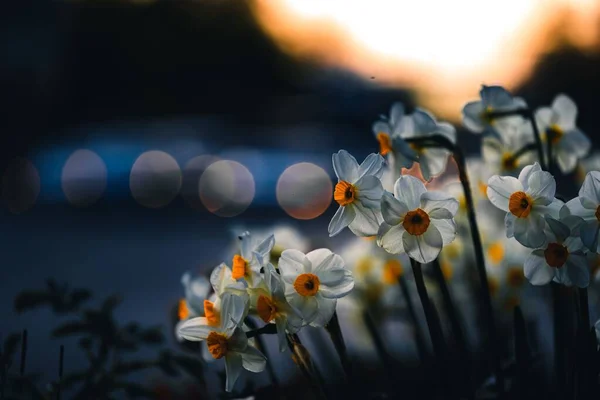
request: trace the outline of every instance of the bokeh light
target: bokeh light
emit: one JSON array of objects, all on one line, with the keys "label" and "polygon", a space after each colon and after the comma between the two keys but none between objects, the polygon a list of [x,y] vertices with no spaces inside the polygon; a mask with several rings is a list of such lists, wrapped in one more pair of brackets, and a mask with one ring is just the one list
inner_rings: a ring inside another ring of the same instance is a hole
[{"label": "bokeh light", "polygon": [[255,184],[254,177],[246,167],[239,162],[228,160],[221,160],[213,163],[205,170],[200,179],[199,186],[200,199],[205,207],[211,212],[219,216],[226,217],[232,217],[240,214],[248,208],[254,198],[255,192]]},{"label": "bokeh light", "polygon": [[106,189],[107,181],[107,167],[103,160],[93,151],[86,149],[78,149],[67,160],[62,170],[61,181],[61,186],[64,194],[68,201],[75,206],[84,207],[93,204],[100,199]]},{"label": "bokeh light", "polygon": [[281,175],[278,180],[276,190],[277,201],[284,210],[292,217],[305,220],[315,218],[324,213],[331,203],[333,194],[333,188],[331,179],[324,169],[312,163],[302,162],[288,167]]},{"label": "bokeh light", "polygon": [[171,156],[165,152],[153,150],[144,153],[137,158],[131,170],[130,177],[130,188],[132,195],[137,202],[142,205],[149,208],[158,208],[163,207],[170,203],[178,194],[182,184],[182,174],[179,166],[176,160]]},{"label": "bokeh light", "polygon": [[199,191],[199,184],[201,176],[208,167],[215,162],[220,160],[220,158],[216,156],[207,154],[194,157],[186,163],[183,169],[183,178],[181,190],[181,195],[190,206],[195,209],[203,209],[204,207],[201,201]]},{"label": "bokeh light", "polygon": [[2,196],[4,201],[11,213],[18,214],[22,213],[34,206],[40,192],[40,176],[38,170],[29,160],[22,158],[16,158],[10,162],[3,174],[2,183]]}]

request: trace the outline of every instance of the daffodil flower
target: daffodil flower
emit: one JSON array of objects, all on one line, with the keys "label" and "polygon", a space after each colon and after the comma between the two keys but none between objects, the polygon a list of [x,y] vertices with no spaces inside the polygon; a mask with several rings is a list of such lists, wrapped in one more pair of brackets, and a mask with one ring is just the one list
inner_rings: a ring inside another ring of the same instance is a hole
[{"label": "daffodil flower", "polygon": [[509,111],[526,107],[526,103],[522,98],[514,97],[507,90],[500,86],[490,86],[482,85],[480,92],[480,100],[469,102],[462,109],[463,125],[473,133],[481,133],[487,130],[494,129],[500,124],[505,124],[514,123],[515,120],[523,118],[517,116],[513,117],[504,117],[500,119],[495,119],[490,115],[494,112]]},{"label": "daffodil flower", "polygon": [[259,243],[254,243],[249,232],[246,231],[239,236],[240,244],[240,253],[234,255],[232,262],[232,279],[239,280],[243,279],[247,283],[249,287],[253,287],[257,285],[263,277],[260,274],[260,270],[264,265],[270,261],[270,254],[275,244],[274,236],[272,234]]},{"label": "daffodil flower", "polygon": [[284,283],[272,264],[267,263],[264,270],[265,277],[264,282],[259,288],[249,289],[251,306],[262,320],[266,323],[275,322],[279,339],[279,348],[282,353],[287,347],[286,332],[295,333],[299,331],[303,324],[302,316],[286,301]]},{"label": "daffodil flower", "polygon": [[583,244],[577,235],[580,224],[576,221],[559,220],[546,216],[547,227],[547,239],[546,243],[542,248],[534,250],[525,261],[524,268],[525,277],[534,285],[544,285],[553,280],[558,283],[570,286],[587,287],[589,283],[589,272],[587,259],[583,251]]},{"label": "daffodil flower", "polygon": [[290,249],[283,251],[279,264],[282,279],[285,284],[285,295],[290,305],[300,313],[305,321],[313,326],[325,326],[331,318],[335,310],[338,299],[348,294],[354,288],[354,281],[352,273],[344,267],[344,261],[340,256],[327,249],[318,249],[305,254],[297,250]]},{"label": "daffodil flower", "polygon": [[213,325],[204,317],[200,317],[189,319],[179,327],[179,335],[188,341],[206,341],[208,350],[214,359],[225,359],[227,377],[226,382],[226,391],[231,392],[243,368],[254,373],[263,371],[266,365],[266,357],[257,349],[249,344],[246,334],[240,326],[243,319],[246,307],[244,299],[229,292],[222,297],[223,307],[222,317],[218,325]]},{"label": "daffodil flower", "polygon": [[487,193],[488,197],[494,206],[506,212],[505,221],[507,237],[514,237],[518,242],[527,247],[534,248],[542,247],[546,239],[544,231],[545,225],[544,215],[548,214],[558,218],[558,213],[563,204],[560,200],[554,198],[556,187],[555,179],[550,173],[541,170],[541,166],[537,163],[526,167],[521,172],[518,179],[510,176],[504,176],[494,175],[489,179]]},{"label": "daffodil flower", "polygon": [[334,199],[340,206],[330,222],[328,229],[330,237],[338,234],[347,226],[356,236],[374,236],[382,219],[380,211],[380,201],[383,190],[380,179],[384,171],[385,160],[379,154],[371,154],[359,165],[354,157],[344,150],[332,155],[333,167],[338,179],[333,195]]},{"label": "daffodil flower", "polygon": [[585,221],[580,228],[581,239],[586,247],[593,252],[600,253],[599,232],[600,234],[600,172],[596,171],[592,171],[587,174],[583,184],[579,192],[579,196],[566,203],[566,206],[570,214],[581,217]]},{"label": "daffodil flower", "polygon": [[184,288],[185,297],[181,299],[178,304],[178,317],[179,321],[175,327],[176,336],[179,340],[183,340],[177,334],[180,323],[181,324],[188,319],[204,315],[204,302],[209,296],[211,289],[211,285],[208,279],[201,275],[193,277],[190,272],[187,272],[182,275],[181,282]]},{"label": "daffodil flower", "polygon": [[536,111],[536,121],[539,127],[540,131],[544,133],[543,138],[551,141],[553,158],[555,158],[560,169],[564,173],[570,173],[576,168],[578,160],[586,156],[591,147],[591,143],[587,136],[577,128],[576,124],[577,110],[576,104],[567,96],[563,94],[559,94],[554,100],[551,107],[547,107],[541,108]]},{"label": "daffodil flower", "polygon": [[415,260],[422,263],[432,262],[439,254],[443,247],[453,241],[456,235],[456,225],[453,218],[458,209],[458,201],[452,197],[440,192],[428,192],[424,185],[419,179],[408,175],[399,178],[394,185],[394,197],[387,192],[382,198],[382,213],[384,220],[380,227],[378,234],[378,244],[388,252],[394,254],[406,253]]},{"label": "daffodil flower", "polygon": [[[534,142],[533,133],[518,133],[515,134],[499,136],[490,135],[483,138],[482,143],[482,157],[487,169],[495,174],[504,175],[517,176],[523,166],[531,164],[536,160],[535,154],[530,151],[522,154],[517,158],[515,157],[517,153],[528,145]],[[527,122],[526,126],[531,126]]]},{"label": "daffodil flower", "polygon": [[403,122],[405,115],[404,104],[397,102],[392,105],[389,117],[383,116],[373,124],[372,130],[379,144],[379,154],[386,156],[392,160],[395,167],[399,170],[404,167],[409,169],[414,161],[410,156],[414,154],[409,145],[402,137],[401,133],[404,127]]}]

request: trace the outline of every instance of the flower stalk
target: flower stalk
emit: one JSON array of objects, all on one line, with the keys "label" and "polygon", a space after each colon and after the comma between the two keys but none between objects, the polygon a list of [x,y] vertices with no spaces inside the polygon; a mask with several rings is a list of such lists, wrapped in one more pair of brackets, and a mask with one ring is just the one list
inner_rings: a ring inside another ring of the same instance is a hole
[{"label": "flower stalk", "polygon": [[347,380],[351,380],[353,375],[352,374],[352,366],[347,353],[347,350],[337,315],[337,311],[335,311],[331,319],[327,325],[326,324],[326,329],[329,334],[332,341],[340,359],[341,364],[346,376]]},{"label": "flower stalk", "polygon": [[416,313],[414,304],[413,304],[408,285],[405,277],[403,274],[398,277],[398,281],[400,288],[401,293],[405,300],[409,314],[409,316],[413,324],[415,331],[415,339],[417,350],[422,361],[424,361],[428,358],[428,354],[426,345],[424,339],[424,335]]},{"label": "flower stalk", "polygon": [[316,398],[328,400],[323,387],[319,379],[317,378],[314,367],[307,349],[302,344],[297,334],[287,334],[286,337],[288,346],[292,354],[293,359],[303,374],[310,384]]}]

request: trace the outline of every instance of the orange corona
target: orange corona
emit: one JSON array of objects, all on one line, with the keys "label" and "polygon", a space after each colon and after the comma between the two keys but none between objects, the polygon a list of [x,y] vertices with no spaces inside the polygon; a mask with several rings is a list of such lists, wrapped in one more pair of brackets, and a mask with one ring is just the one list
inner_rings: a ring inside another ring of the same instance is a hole
[{"label": "orange corona", "polygon": [[277,308],[275,302],[271,298],[264,295],[260,295],[257,300],[257,304],[256,306],[257,312],[260,318],[266,323],[268,323],[274,319],[277,313]]},{"label": "orange corona", "polygon": [[388,153],[392,151],[392,143],[389,135],[383,132],[379,132],[377,136],[377,139],[379,143],[380,149],[379,153],[383,156],[387,155]]},{"label": "orange corona", "polygon": [[532,199],[524,192],[520,191],[512,194],[509,199],[509,211],[514,215],[519,218],[524,218],[528,217],[531,211],[532,205]]},{"label": "orange corona", "polygon": [[334,194],[334,200],[341,206],[345,206],[354,202],[356,195],[356,190],[354,186],[348,182],[342,180],[337,183],[335,187]]},{"label": "orange corona", "polygon": [[568,257],[569,253],[566,247],[561,244],[557,243],[550,243],[544,251],[545,260],[549,266],[556,268],[561,268],[565,263]]},{"label": "orange corona", "polygon": [[306,274],[301,274],[295,279],[294,283],[294,287],[297,293],[303,296],[315,296],[319,289],[320,283],[318,276],[308,273],[304,273]]},{"label": "orange corona", "polygon": [[228,350],[228,340],[226,336],[217,332],[212,331],[214,332],[210,332],[206,340],[209,351],[214,359],[218,359],[222,358],[227,354]]},{"label": "orange corona", "polygon": [[410,211],[406,214],[403,222],[403,226],[408,233],[416,236],[424,234],[427,230],[430,224],[430,219],[427,213],[419,208],[412,211]]}]

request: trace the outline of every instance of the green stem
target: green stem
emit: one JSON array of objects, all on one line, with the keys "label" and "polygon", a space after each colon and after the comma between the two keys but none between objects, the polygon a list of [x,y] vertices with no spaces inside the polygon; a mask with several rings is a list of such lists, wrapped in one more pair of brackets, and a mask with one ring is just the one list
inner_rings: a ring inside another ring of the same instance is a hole
[{"label": "green stem", "polygon": [[363,310],[363,318],[366,327],[369,332],[372,339],[377,353],[380,358],[384,368],[386,375],[388,379],[388,385],[393,388],[393,383],[397,378],[393,376],[392,371],[394,371],[394,364],[391,357],[387,351],[384,343],[377,329],[375,322],[368,309]]},{"label": "green stem", "polygon": [[578,288],[578,292],[580,305],[581,319],[581,329],[586,332],[590,330],[590,326],[589,305],[587,288]]},{"label": "green stem", "polygon": [[294,357],[296,363],[304,376],[309,382],[316,398],[326,400],[328,399],[324,389],[322,383],[318,378],[308,352],[299,339],[298,335],[294,334],[286,334],[288,346]]},{"label": "green stem", "polygon": [[277,328],[275,324],[269,323],[260,328],[251,330],[246,332],[246,336],[247,338],[251,338],[264,334],[276,334],[277,332]]},{"label": "green stem", "polygon": [[[272,324],[268,324],[264,326],[257,330],[255,321],[250,318],[246,318],[245,323],[254,330],[246,332],[247,338],[255,338],[257,346],[260,351],[264,353],[266,352],[266,345],[264,339],[260,333],[273,334],[273,327],[275,327],[275,332],[277,334],[276,325]],[[266,369],[272,383],[276,390],[279,388],[279,382],[275,373],[272,363],[267,360],[266,365]]]},{"label": "green stem", "polygon": [[459,177],[465,197],[467,208],[467,214],[475,253],[476,265],[479,277],[481,288],[481,295],[483,310],[488,332],[489,344],[489,353],[496,377],[498,390],[500,394],[504,394],[504,378],[501,366],[499,347],[499,343],[497,339],[496,328],[494,314],[485,266],[485,261],[481,239],[475,215],[475,209],[466,168],[465,158],[460,148],[453,143],[446,137],[439,135],[435,135],[424,138],[407,139],[407,143],[416,143],[425,147],[442,147],[453,153],[454,158],[458,167]]},{"label": "green stem", "polygon": [[566,373],[565,364],[565,350],[563,344],[563,330],[561,324],[561,315],[562,299],[560,285],[553,282],[551,284],[552,289],[553,307],[553,318],[554,340],[555,361],[556,386],[557,398],[560,398],[564,394]]},{"label": "green stem", "polygon": [[425,344],[423,331],[419,322],[415,308],[411,297],[409,288],[405,278],[404,274],[399,276],[398,281],[400,288],[402,294],[405,300],[409,314],[409,316],[412,321],[415,331],[415,339],[417,350],[422,361],[425,361],[428,357],[426,344]]},{"label": "green stem", "polygon": [[335,311],[329,323],[327,324],[326,329],[328,332],[340,359],[341,364],[344,371],[348,380],[351,380],[353,375],[352,372],[352,367],[347,352],[347,350],[343,336],[339,322],[337,311]]}]

